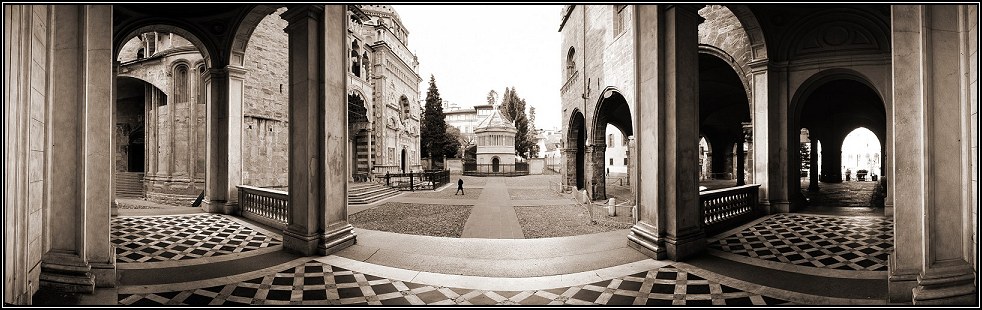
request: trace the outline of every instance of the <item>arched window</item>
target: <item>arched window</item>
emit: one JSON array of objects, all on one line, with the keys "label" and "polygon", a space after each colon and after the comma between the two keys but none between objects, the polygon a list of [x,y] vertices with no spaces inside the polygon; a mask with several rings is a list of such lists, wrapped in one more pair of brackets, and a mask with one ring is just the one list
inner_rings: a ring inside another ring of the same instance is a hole
[{"label": "arched window", "polygon": [[184,64],[181,64],[175,67],[173,76],[174,78],[174,102],[187,102],[189,99],[188,84],[189,80],[188,78],[189,70],[188,66]]},{"label": "arched window", "polygon": [[574,58],[575,54],[575,49],[572,47],[570,47],[568,53],[566,61],[566,73],[567,77],[571,76],[574,72],[575,68],[575,62]]},{"label": "arched window", "polygon": [[141,59],[145,58],[145,50],[144,48],[140,48],[137,52],[136,55],[136,59]]},{"label": "arched window", "polygon": [[402,120],[404,121],[410,117],[411,110],[409,101],[405,96],[401,96],[400,99],[400,106],[402,107],[403,111],[402,116]]},{"label": "arched window", "polygon": [[612,134],[608,134],[608,142],[607,144],[611,146],[615,145],[614,139],[614,135]]},{"label": "arched window", "polygon": [[352,41],[350,57],[351,57],[351,71],[355,76],[361,77],[361,63],[359,53],[359,49],[358,45],[357,40]]}]

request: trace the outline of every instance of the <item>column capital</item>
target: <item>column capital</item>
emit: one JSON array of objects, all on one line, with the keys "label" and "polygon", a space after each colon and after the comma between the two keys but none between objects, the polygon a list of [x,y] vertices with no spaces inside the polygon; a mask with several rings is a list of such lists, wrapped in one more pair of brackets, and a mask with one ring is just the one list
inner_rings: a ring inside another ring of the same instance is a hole
[{"label": "column capital", "polygon": [[289,28],[305,18],[317,20],[323,19],[325,9],[323,5],[287,5],[287,11],[282,14],[280,17],[289,22],[287,28]]},{"label": "column capital", "polygon": [[691,15],[689,16],[694,16],[698,25],[706,20],[702,16],[698,15],[698,11],[703,6],[697,5],[664,5],[664,10],[669,11],[667,10],[675,9],[686,13]]}]

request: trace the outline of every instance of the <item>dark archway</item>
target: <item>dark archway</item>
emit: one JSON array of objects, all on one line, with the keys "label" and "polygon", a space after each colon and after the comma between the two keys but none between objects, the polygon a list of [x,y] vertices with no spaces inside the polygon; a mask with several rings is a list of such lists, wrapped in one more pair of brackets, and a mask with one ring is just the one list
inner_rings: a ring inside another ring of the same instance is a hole
[{"label": "dark archway", "polygon": [[607,144],[607,125],[611,125],[621,131],[622,136],[625,140],[629,137],[633,135],[632,115],[630,107],[621,93],[613,87],[608,87],[601,97],[596,110],[593,125],[593,139],[592,143],[593,147],[591,162],[593,166],[592,183],[592,199],[596,200],[601,199],[607,199],[606,186],[606,167],[607,163],[605,159]]},{"label": "dark archway", "polygon": [[703,48],[699,55],[699,112],[700,130],[710,150],[708,160],[710,169],[703,185],[712,188],[742,185],[746,180],[745,146],[743,126],[752,122],[748,97],[743,83],[734,67],[717,53],[711,53]]},{"label": "dark archway", "polygon": [[127,146],[127,172],[144,172],[145,154],[145,132],[143,126],[130,132],[129,137],[129,142]]},{"label": "dark archway", "polygon": [[403,148],[401,152],[401,161],[400,159],[401,165],[400,165],[402,173],[406,173],[407,161],[407,152],[405,148]]},{"label": "dark archway", "polygon": [[[585,184],[585,146],[586,140],[585,119],[583,114],[577,110],[572,113],[569,127],[569,131],[567,135],[567,153],[573,161],[573,165],[571,168],[567,163],[567,184],[571,185],[575,184],[577,190],[583,189]],[[568,164],[571,159],[567,159]]]},{"label": "dark archway", "polygon": [[500,166],[500,161],[498,157],[496,156],[492,158],[492,172],[499,172]]},{"label": "dark archway", "polygon": [[[819,155],[822,160],[819,177],[821,183],[837,184],[843,182],[845,168],[842,162],[842,145],[846,136],[856,128],[865,127],[872,131],[879,141],[884,141],[886,129],[886,118],[885,105],[881,97],[869,81],[857,73],[849,71],[836,71],[817,75],[804,83],[792,101],[792,109],[790,114],[789,129],[796,134],[803,128],[808,128],[811,136],[820,141],[824,147]],[[807,200],[800,181],[801,170],[796,168],[789,171],[792,209],[797,211],[806,205],[829,204],[838,204],[838,202]],[[818,186],[818,190],[811,190],[825,196],[837,196],[833,191],[840,191],[849,185]],[[789,167],[801,167],[801,152],[789,152]],[[792,137],[791,145],[798,145],[799,134]],[[886,155],[884,151],[879,154],[881,164]],[[883,171],[876,171],[881,176]]]},{"label": "dark archway", "polygon": [[356,179],[360,176],[366,176],[370,171],[371,154],[369,140],[370,139],[368,111],[364,98],[360,93],[355,92],[348,95],[348,124],[350,157],[351,173]]}]

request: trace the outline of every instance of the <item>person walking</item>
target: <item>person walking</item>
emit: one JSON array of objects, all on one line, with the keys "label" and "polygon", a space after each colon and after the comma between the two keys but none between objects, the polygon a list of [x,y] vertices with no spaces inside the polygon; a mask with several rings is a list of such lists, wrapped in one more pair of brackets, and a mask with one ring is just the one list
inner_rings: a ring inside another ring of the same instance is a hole
[{"label": "person walking", "polygon": [[458,183],[457,192],[455,192],[455,195],[457,195],[457,193],[461,193],[459,194],[464,195],[463,188],[463,183],[464,183],[462,179],[458,179],[457,185]]}]

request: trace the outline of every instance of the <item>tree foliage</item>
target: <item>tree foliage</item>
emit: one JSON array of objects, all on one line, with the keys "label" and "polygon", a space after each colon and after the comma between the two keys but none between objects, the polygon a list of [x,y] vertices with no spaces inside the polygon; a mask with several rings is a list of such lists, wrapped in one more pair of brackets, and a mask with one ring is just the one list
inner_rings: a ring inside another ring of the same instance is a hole
[{"label": "tree foliage", "polygon": [[459,129],[453,126],[446,126],[447,143],[444,145],[443,154],[445,157],[450,158],[458,157],[462,143],[464,143],[464,138],[462,134]]},{"label": "tree foliage", "polygon": [[420,137],[421,148],[421,155],[424,157],[429,157],[435,162],[442,159],[446,152],[446,148],[450,143],[450,139],[447,134],[447,126],[443,110],[441,97],[433,75],[431,75],[430,83],[427,92]]},{"label": "tree foliage", "polygon": [[515,142],[516,154],[525,158],[529,158],[529,152],[534,142],[530,135],[530,123],[526,111],[526,101],[517,95],[517,91],[513,88],[507,88],[501,98],[501,104],[498,109],[506,119],[514,124],[518,131],[515,137]]}]

